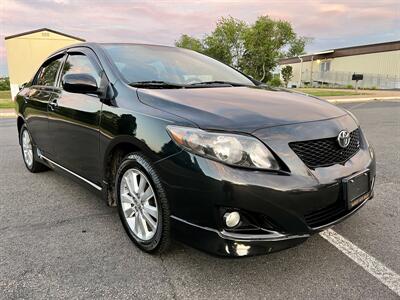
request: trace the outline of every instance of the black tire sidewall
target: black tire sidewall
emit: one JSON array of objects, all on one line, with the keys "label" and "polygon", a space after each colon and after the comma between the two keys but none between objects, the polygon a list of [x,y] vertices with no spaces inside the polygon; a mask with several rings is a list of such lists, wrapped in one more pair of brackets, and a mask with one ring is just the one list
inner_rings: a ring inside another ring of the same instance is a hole
[{"label": "black tire sidewall", "polygon": [[[121,163],[118,169],[115,182],[115,192],[119,215],[125,230],[133,242],[143,250],[147,252],[156,252],[163,242],[163,239],[169,239],[165,235],[169,233],[169,211],[164,191],[159,178],[153,167],[152,167],[150,163],[143,155],[134,153],[136,154],[131,154],[125,157]],[[158,209],[158,222],[156,232],[154,236],[150,240],[146,241],[142,240],[135,235],[130,228],[123,213],[120,196],[120,186],[123,175],[127,170],[132,168],[140,171],[145,174],[154,191]],[[168,218],[165,218],[167,214]]]}]

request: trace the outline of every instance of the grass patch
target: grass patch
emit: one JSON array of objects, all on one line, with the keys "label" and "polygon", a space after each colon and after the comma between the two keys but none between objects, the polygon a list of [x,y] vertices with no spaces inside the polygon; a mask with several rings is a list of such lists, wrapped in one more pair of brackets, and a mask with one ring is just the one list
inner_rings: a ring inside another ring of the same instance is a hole
[{"label": "grass patch", "polygon": [[15,103],[11,100],[11,92],[9,91],[0,91],[0,109],[5,108],[13,108],[15,107]]},{"label": "grass patch", "polygon": [[295,90],[301,92],[308,94],[319,97],[339,96],[348,96],[361,95],[364,93],[356,93],[355,91],[343,90],[334,90],[324,89],[306,88],[299,88]]}]

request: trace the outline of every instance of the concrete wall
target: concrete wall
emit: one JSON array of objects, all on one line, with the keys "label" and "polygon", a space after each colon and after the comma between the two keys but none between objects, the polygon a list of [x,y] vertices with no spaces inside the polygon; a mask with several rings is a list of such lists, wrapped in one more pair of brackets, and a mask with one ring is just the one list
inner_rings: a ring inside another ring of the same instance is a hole
[{"label": "concrete wall", "polygon": [[12,99],[15,96],[19,89],[19,85],[29,81],[33,76],[46,57],[55,51],[63,47],[73,44],[79,43],[81,41],[75,39],[51,32],[47,31],[42,31],[8,39],[5,40],[8,69],[10,80]]}]

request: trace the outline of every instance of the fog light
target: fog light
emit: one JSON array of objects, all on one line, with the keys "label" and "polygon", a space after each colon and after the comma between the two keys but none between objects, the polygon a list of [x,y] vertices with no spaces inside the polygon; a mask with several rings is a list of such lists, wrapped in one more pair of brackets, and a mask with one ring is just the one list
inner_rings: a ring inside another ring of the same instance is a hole
[{"label": "fog light", "polygon": [[227,227],[232,228],[238,225],[240,221],[240,214],[237,212],[228,212],[224,214],[224,221]]}]

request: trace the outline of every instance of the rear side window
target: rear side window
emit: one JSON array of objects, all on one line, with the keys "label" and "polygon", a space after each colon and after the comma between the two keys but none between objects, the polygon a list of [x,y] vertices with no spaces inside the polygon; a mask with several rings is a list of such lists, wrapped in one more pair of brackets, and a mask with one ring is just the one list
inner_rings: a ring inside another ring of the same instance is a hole
[{"label": "rear side window", "polygon": [[48,86],[54,86],[55,84],[57,73],[62,62],[63,58],[64,57],[61,57],[57,59],[49,62],[46,62],[42,68],[40,70],[36,78],[35,84],[37,85]]},{"label": "rear side window", "polygon": [[83,73],[88,74],[94,77],[96,81],[98,86],[100,86],[101,76],[101,72],[99,68],[96,68],[89,58],[83,54],[79,53],[73,53],[68,56],[67,60],[64,65],[62,70],[61,79],[64,75],[69,74],[79,74]]}]

